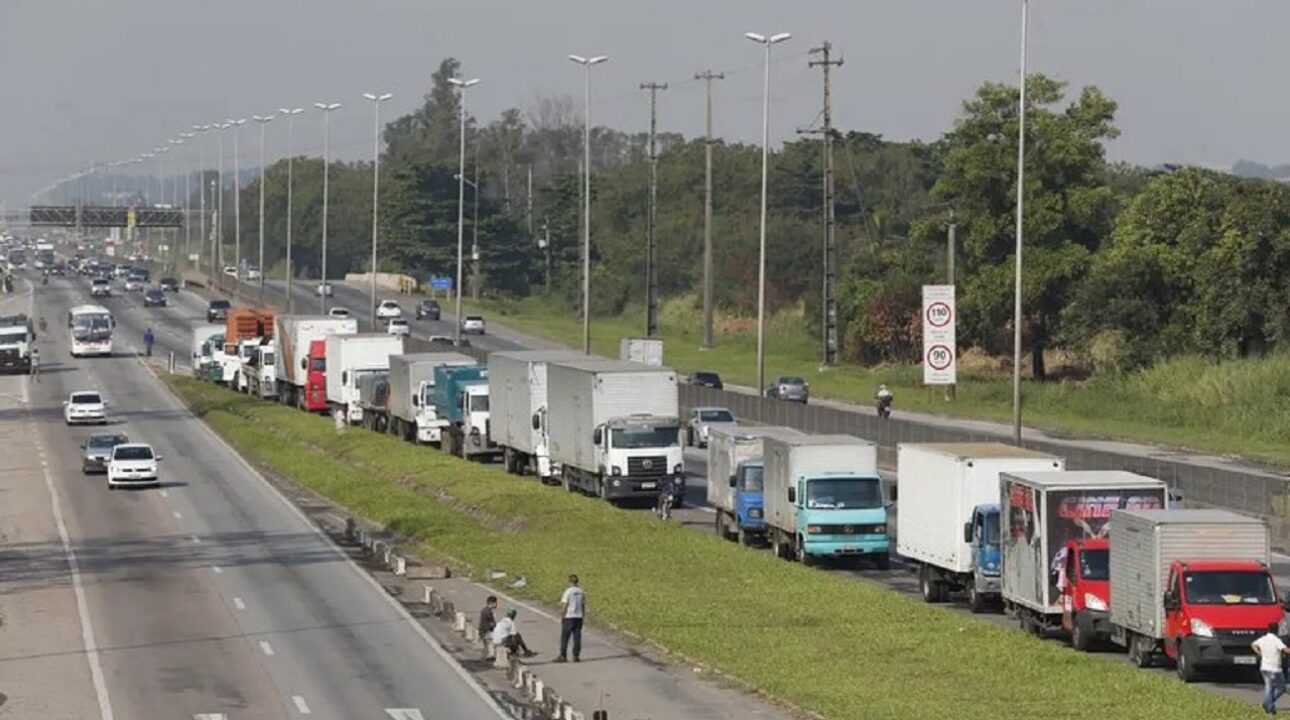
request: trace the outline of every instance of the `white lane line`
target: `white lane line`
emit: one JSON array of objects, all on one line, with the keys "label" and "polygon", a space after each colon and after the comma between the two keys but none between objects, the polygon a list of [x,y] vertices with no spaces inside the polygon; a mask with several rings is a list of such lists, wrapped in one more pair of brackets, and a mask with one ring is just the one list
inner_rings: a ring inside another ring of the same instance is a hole
[{"label": "white lane line", "polygon": [[220,566],[216,565],[212,565],[212,569],[215,574],[223,574],[223,570]]},{"label": "white lane line", "polygon": [[201,544],[202,542],[201,538],[197,535],[193,535],[192,537],[191,535],[191,542],[194,544]]},{"label": "white lane line", "polygon": [[182,519],[183,515],[178,511],[173,511],[172,514],[175,519]]},{"label": "white lane line", "polygon": [[259,646],[264,655],[269,656],[273,656],[275,653],[271,645],[266,641],[259,641]]},{"label": "white lane line", "polygon": [[164,489],[160,490],[160,495],[164,498],[168,498],[169,496],[168,490]]},{"label": "white lane line", "polygon": [[246,606],[242,598],[238,597],[234,597],[233,602],[234,605],[237,610],[245,610]]},{"label": "white lane line", "polygon": [[393,720],[424,720],[423,716],[420,710],[415,708],[386,708],[385,711]]},{"label": "white lane line", "polygon": [[97,700],[101,720],[113,720],[114,716],[105,682],[93,629],[89,615],[78,562],[75,552],[71,546],[69,534],[66,527],[58,493],[47,466],[42,473],[51,499],[52,511],[71,576],[82,633],[82,639]]},{"label": "white lane line", "polygon": [[227,720],[227,715],[220,713],[203,713],[193,715],[194,720]]},{"label": "white lane line", "polygon": [[292,699],[300,715],[307,715],[311,714],[311,711],[303,696],[298,695],[294,695]]}]

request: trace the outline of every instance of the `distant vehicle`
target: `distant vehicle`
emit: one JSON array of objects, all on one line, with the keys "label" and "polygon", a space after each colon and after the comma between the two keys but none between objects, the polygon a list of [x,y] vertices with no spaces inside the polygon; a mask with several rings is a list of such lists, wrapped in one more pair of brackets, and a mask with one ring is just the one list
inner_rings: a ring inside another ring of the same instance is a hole
[{"label": "distant vehicle", "polygon": [[772,382],[765,392],[766,397],[785,401],[798,402],[807,405],[809,397],[809,385],[803,378],[794,376],[780,376]]},{"label": "distant vehicle", "polygon": [[214,299],[209,302],[206,314],[206,319],[208,323],[227,319],[228,312],[231,307],[230,301],[225,299]]},{"label": "distant vehicle", "polygon": [[463,317],[461,330],[463,334],[472,334],[485,335],[485,321],[483,317],[479,315],[467,315]]},{"label": "distant vehicle", "polygon": [[132,273],[125,279],[124,287],[127,292],[134,292],[143,290],[147,279],[141,274],[136,274]]},{"label": "distant vehicle", "polygon": [[223,274],[234,278],[238,278],[239,274],[237,268],[234,266],[225,266],[223,269]]},{"label": "distant vehicle", "polygon": [[453,337],[441,335],[432,335],[427,337],[428,342],[437,349],[460,348],[470,348],[471,344],[468,339],[462,338],[460,342],[456,341]]},{"label": "distant vehicle", "polygon": [[113,333],[115,326],[115,321],[109,309],[96,305],[85,305],[71,308],[68,315],[69,341],[69,352],[73,358],[92,355],[103,356],[111,356],[113,349]]},{"label": "distant vehicle", "polygon": [[159,287],[154,287],[145,291],[143,299],[143,303],[145,307],[167,307],[167,299],[164,290]]},{"label": "distant vehicle", "polygon": [[407,320],[399,318],[395,318],[390,320],[387,326],[387,334],[398,336],[406,336],[411,334],[411,327]]},{"label": "distant vehicle", "polygon": [[330,283],[319,283],[316,287],[315,292],[318,297],[330,297],[333,295],[334,289]]},{"label": "distant vehicle", "polygon": [[329,308],[328,315],[336,318],[351,318],[352,314],[348,308],[338,306],[338,307]]},{"label": "distant vehicle", "polygon": [[441,320],[441,309],[438,302],[432,299],[423,299],[417,304],[415,312],[416,320],[427,319],[434,321]]},{"label": "distant vehicle", "polygon": [[160,485],[157,464],[163,458],[155,453],[151,446],[143,443],[126,443],[115,446],[108,461],[107,477],[109,490],[124,486],[141,485]]},{"label": "distant vehicle", "polygon": [[168,292],[177,293],[181,287],[178,279],[171,277],[162,277],[159,282],[159,286],[163,291]]},{"label": "distant vehicle", "polygon": [[710,371],[696,371],[688,377],[687,382],[692,385],[716,389],[725,389],[722,380],[718,373]]},{"label": "distant vehicle", "polygon": [[107,472],[107,463],[115,446],[130,442],[126,434],[116,433],[96,433],[89,436],[81,446],[82,452],[82,470],[84,474],[103,473]]},{"label": "distant vehicle", "polygon": [[106,404],[98,391],[77,391],[70,394],[68,400],[64,401],[64,417],[67,425],[89,423],[106,424],[105,408]]},{"label": "distant vehicle", "polygon": [[261,278],[261,272],[258,267],[250,266],[245,271],[245,279],[250,280],[257,280]]},{"label": "distant vehicle", "polygon": [[690,446],[701,447],[707,447],[711,429],[720,429],[724,431],[733,431],[737,426],[737,422],[733,414],[729,409],[722,407],[699,407],[692,410],[686,425],[687,441]]},{"label": "distant vehicle", "polygon": [[376,315],[378,319],[389,319],[402,317],[402,308],[396,301],[390,300],[382,300],[378,307]]},{"label": "distant vehicle", "polygon": [[113,267],[113,271],[114,275],[118,278],[123,278],[128,275],[131,269],[129,265],[117,265]]},{"label": "distant vehicle", "polygon": [[61,277],[66,275],[67,267],[64,263],[56,263],[49,267],[50,274]]},{"label": "distant vehicle", "polygon": [[111,286],[109,280],[102,278],[94,278],[91,282],[91,297],[111,297]]}]

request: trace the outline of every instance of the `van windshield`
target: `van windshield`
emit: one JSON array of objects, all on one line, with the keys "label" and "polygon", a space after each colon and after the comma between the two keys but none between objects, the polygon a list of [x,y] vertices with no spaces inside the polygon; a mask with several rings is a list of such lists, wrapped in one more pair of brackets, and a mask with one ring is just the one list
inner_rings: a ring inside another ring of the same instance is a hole
[{"label": "van windshield", "polygon": [[1190,571],[1183,574],[1186,599],[1191,604],[1216,605],[1251,604],[1271,605],[1276,603],[1276,594],[1270,577],[1266,572],[1248,571]]},{"label": "van windshield", "polygon": [[720,422],[731,423],[735,421],[731,412],[727,410],[705,410],[699,412],[700,420],[704,422]]},{"label": "van windshield", "polygon": [[807,507],[813,509],[864,509],[881,508],[884,504],[879,480],[872,478],[831,478],[810,480],[807,484]]},{"label": "van windshield", "polygon": [[612,447],[624,449],[636,449],[666,447],[671,447],[679,444],[679,428],[673,425],[648,428],[628,428],[612,430]]},{"label": "van windshield", "polygon": [[489,410],[489,395],[470,395],[470,412],[485,412]]},{"label": "van windshield", "polygon": [[1086,549],[1079,553],[1080,567],[1080,577],[1085,580],[1098,581],[1104,581],[1109,580],[1109,550],[1103,549],[1090,550]]}]

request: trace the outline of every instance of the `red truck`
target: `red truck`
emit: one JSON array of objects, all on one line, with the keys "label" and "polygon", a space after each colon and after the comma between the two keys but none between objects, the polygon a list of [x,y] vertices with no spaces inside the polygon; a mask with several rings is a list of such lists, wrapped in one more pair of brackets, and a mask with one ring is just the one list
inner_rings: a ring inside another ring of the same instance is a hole
[{"label": "red truck", "polygon": [[356,334],[358,325],[355,319],[323,316],[302,316],[280,315],[275,318],[274,338],[277,344],[275,355],[275,373],[279,402],[312,412],[324,412],[328,410],[326,386],[326,337],[333,334]]},{"label": "red truck", "polygon": [[1088,651],[1094,643],[1108,641],[1111,633],[1108,611],[1110,601],[1109,562],[1110,541],[1100,538],[1067,541],[1065,548],[1064,565],[1061,569],[1061,627],[1068,632],[1071,643],[1077,650]]}]

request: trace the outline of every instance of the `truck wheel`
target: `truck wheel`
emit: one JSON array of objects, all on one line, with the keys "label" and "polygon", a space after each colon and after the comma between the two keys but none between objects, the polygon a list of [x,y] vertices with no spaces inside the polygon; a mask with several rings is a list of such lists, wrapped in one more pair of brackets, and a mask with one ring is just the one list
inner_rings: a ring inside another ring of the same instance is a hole
[{"label": "truck wheel", "polygon": [[1180,637],[1175,645],[1177,649],[1175,666],[1179,678],[1185,683],[1190,683],[1194,682],[1199,678],[1199,674],[1195,666],[1195,661],[1191,653],[1183,642]]},{"label": "truck wheel", "polygon": [[776,531],[771,534],[772,554],[778,558],[785,559],[786,555],[784,551],[782,539],[781,535]]},{"label": "truck wheel", "polygon": [[985,598],[975,587],[975,581],[968,586],[968,602],[970,613],[979,614],[986,612],[988,603]]},{"label": "truck wheel", "polygon": [[730,539],[725,526],[725,519],[722,512],[718,511],[715,515],[714,524],[716,536],[721,539]]},{"label": "truck wheel", "polygon": [[1091,646],[1091,642],[1078,614],[1072,616],[1071,621],[1071,644],[1077,650],[1083,652],[1088,652]]},{"label": "truck wheel", "polygon": [[795,543],[795,556],[797,561],[804,566],[811,567],[816,565],[816,559],[811,555],[805,551],[804,542],[799,536]]},{"label": "truck wheel", "polygon": [[879,553],[875,558],[875,563],[878,570],[885,571],[890,570],[890,552]]},{"label": "truck wheel", "polygon": [[1153,643],[1145,637],[1135,634],[1130,634],[1128,651],[1130,662],[1138,668],[1148,668],[1153,664],[1154,654]]},{"label": "truck wheel", "polygon": [[736,540],[739,545],[746,546],[750,544],[750,540],[748,535],[744,529],[741,527],[736,530]]},{"label": "truck wheel", "polygon": [[925,564],[920,567],[919,581],[920,579],[920,592],[925,603],[941,603],[944,599],[944,595],[942,589],[941,583],[932,577],[932,573]]}]

